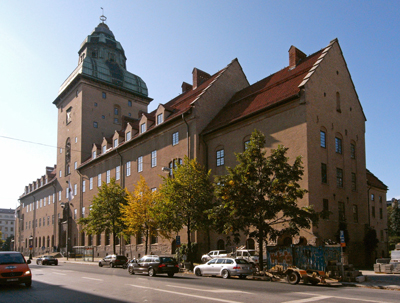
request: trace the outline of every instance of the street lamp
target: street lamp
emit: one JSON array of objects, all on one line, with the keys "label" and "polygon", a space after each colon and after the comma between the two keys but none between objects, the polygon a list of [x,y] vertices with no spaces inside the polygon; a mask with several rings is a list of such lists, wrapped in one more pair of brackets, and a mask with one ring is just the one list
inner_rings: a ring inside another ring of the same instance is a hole
[{"label": "street lamp", "polygon": [[62,209],[65,209],[66,215],[67,216],[66,221],[67,226],[66,229],[66,249],[67,259],[68,261],[69,244],[68,246],[69,238],[69,204],[71,203],[67,202],[63,203],[60,205]]},{"label": "street lamp", "polygon": [[29,238],[29,251],[30,249],[29,257],[30,261],[32,259],[32,255],[33,243],[33,238],[32,234]]}]

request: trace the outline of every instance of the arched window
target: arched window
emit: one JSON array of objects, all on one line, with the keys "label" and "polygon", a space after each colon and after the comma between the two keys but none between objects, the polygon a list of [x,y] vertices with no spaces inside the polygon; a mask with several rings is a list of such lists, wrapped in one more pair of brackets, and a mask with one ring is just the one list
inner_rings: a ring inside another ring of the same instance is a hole
[{"label": "arched window", "polygon": [[225,245],[224,240],[220,239],[217,241],[217,249],[219,250],[223,250],[225,249]]},{"label": "arched window", "polygon": [[175,159],[169,163],[169,176],[172,177],[173,175],[173,170],[177,168],[178,164],[181,165],[182,165],[183,162],[181,158],[176,158],[178,159]]}]

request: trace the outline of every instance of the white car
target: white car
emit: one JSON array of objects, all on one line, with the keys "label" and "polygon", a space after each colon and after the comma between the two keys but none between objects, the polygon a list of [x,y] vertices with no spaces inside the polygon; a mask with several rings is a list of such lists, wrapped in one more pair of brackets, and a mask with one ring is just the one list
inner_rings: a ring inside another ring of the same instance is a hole
[{"label": "white car", "polygon": [[205,264],[199,265],[194,268],[194,273],[198,276],[210,275],[213,276],[221,276],[226,279],[232,276],[238,276],[243,279],[247,276],[253,274],[253,268],[251,264],[244,259],[226,258],[216,258],[209,261]]},{"label": "white car", "polygon": [[221,258],[228,257],[228,254],[226,250],[212,250],[214,251],[210,251],[208,254],[204,254],[201,258],[201,260],[204,264],[205,263],[210,260],[214,258],[220,257]]}]

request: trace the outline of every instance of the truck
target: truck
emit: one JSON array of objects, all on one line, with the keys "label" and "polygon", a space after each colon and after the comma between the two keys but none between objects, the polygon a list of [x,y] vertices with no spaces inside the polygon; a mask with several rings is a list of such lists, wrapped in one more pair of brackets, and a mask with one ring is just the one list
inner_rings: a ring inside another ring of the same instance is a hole
[{"label": "truck", "polygon": [[258,264],[259,260],[259,256],[257,251],[253,249],[239,249],[237,250],[230,255],[233,257],[239,259],[244,259],[248,261],[250,263],[254,265],[254,266]]},{"label": "truck", "polygon": [[205,254],[201,257],[201,261],[204,263],[208,262],[209,261],[214,258],[224,258],[228,257],[228,254],[226,250],[213,250],[206,254]]}]

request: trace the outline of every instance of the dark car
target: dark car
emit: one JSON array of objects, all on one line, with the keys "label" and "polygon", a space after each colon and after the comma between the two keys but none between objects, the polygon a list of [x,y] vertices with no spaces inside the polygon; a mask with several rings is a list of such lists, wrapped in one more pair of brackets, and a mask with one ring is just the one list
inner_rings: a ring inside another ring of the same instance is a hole
[{"label": "dark car", "polygon": [[119,266],[124,268],[125,270],[127,267],[128,258],[122,255],[109,255],[99,261],[99,266],[101,267],[105,265],[108,266],[113,267],[117,267]]},{"label": "dark car", "polygon": [[150,276],[154,276],[158,274],[168,274],[169,277],[173,277],[175,273],[179,273],[179,267],[176,261],[173,257],[165,256],[147,255],[138,260],[131,261],[128,265],[128,272],[132,275],[136,273],[145,273]]},{"label": "dark car", "polygon": [[52,256],[48,255],[45,255],[38,258],[37,257],[36,263],[39,265],[58,265],[58,259]]},{"label": "dark car", "polygon": [[10,251],[0,251],[0,284],[24,283],[28,287],[30,287],[32,283],[32,275],[28,265],[31,263],[30,260],[26,261],[24,257],[20,252]]}]

